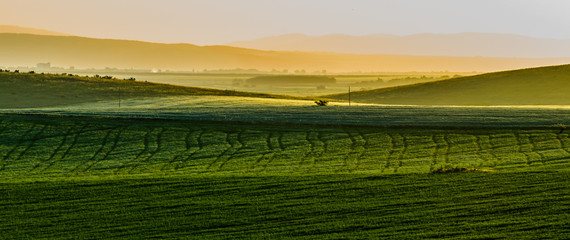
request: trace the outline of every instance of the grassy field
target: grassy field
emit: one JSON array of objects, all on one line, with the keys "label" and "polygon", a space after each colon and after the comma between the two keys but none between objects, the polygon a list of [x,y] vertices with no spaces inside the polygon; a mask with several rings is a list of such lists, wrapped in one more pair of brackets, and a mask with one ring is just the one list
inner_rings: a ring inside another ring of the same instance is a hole
[{"label": "grassy field", "polygon": [[[183,238],[387,238],[488,239],[515,238],[519,239],[564,238],[568,233],[570,216],[569,181],[570,138],[566,132],[560,133],[559,129],[505,128],[416,128],[259,124],[229,124],[222,122],[93,118],[2,115],[0,125],[0,209],[2,237],[8,239],[35,238]],[[429,172],[440,167],[478,168],[475,172],[436,174]]]},{"label": "grassy field", "polygon": [[564,169],[568,165],[570,142],[567,133],[559,133],[558,129],[442,129],[362,127],[343,127],[232,124],[177,121],[127,120],[109,120],[93,118],[51,118],[16,116],[3,116],[1,124],[0,157],[0,178],[8,180],[51,177],[145,175],[151,174],[230,175],[265,175],[360,173],[427,173],[441,167],[460,167],[515,171]]},{"label": "grassy field", "polygon": [[[84,76],[87,75],[92,76],[96,74],[103,75],[110,75],[120,79],[133,77],[140,81],[144,81],[182,86],[208,88],[275,94],[281,94],[297,96],[315,96],[347,92],[349,85],[354,90],[359,90],[390,87],[446,79],[455,76],[473,75],[474,73],[417,72],[397,73],[357,74],[339,74],[305,73],[333,77],[337,80],[335,84],[325,84],[325,89],[316,87],[324,84],[296,84],[274,85],[252,84],[248,83],[248,79],[263,76],[278,76],[288,73],[276,73],[260,72],[244,73],[218,72],[202,73],[196,72],[192,73],[184,72],[146,72],[111,70],[93,70],[89,71],[81,70],[54,70],[50,71],[54,73],[68,72]],[[307,75],[301,74],[293,75],[288,76],[297,76],[301,79]]]},{"label": "grassy field", "polygon": [[[485,106],[502,105],[570,105],[570,99],[567,94],[570,90],[570,65],[544,67],[497,72],[471,76],[455,78],[447,80],[416,84],[412,85],[355,92],[351,94],[352,101],[367,103],[394,104],[429,105],[481,105]],[[328,95],[323,97],[340,100],[348,100],[348,94],[342,94]]]},{"label": "grassy field", "polygon": [[26,73],[0,72],[0,108],[16,108],[57,106],[105,100],[110,100],[117,101],[121,98],[125,99],[134,98],[157,97],[188,95],[242,96],[276,98],[294,98],[285,96],[227,90],[221,90],[205,88],[188,87],[146,82],[117,79],[106,79],[105,76],[97,77],[84,77],[75,75]]},{"label": "grassy field", "polygon": [[252,175],[290,175],[353,173],[391,174],[396,173],[426,173],[442,167],[460,167],[504,171],[545,171],[565,169],[570,163],[570,140],[567,133],[560,133],[558,129],[473,129],[354,127],[307,126],[303,125],[233,124],[198,122],[115,119],[12,116],[2,116],[0,138],[0,179],[9,180],[59,177],[113,177],[127,175]]},{"label": "grassy field", "polygon": [[3,113],[44,114],[66,116],[87,116],[156,119],[223,121],[253,123],[288,123],[299,124],[368,126],[429,127],[465,127],[469,128],[478,127],[496,128],[509,127],[551,128],[559,124],[570,125],[570,109],[566,106],[505,106],[501,107],[427,106],[386,105],[363,104],[340,102],[330,102],[328,107],[320,107],[310,100],[300,100],[244,97],[212,96],[176,96],[174,97],[140,98],[123,100],[120,109],[116,100],[53,107],[0,110]]},{"label": "grassy field", "polygon": [[566,239],[570,231],[570,191],[568,187],[570,176],[567,172],[521,172],[515,173],[410,174],[385,176],[349,174],[305,176],[229,177],[164,177],[112,180],[82,180],[0,183],[0,216],[3,220],[0,224],[3,239],[110,239],[172,238],[207,239],[282,239],[286,238],[305,239]]},{"label": "grassy field", "polygon": [[[312,101],[296,99],[274,99],[281,96],[192,88],[109,79],[18,73],[0,73],[2,100],[0,118],[0,239],[129,239],[152,238],[230,239],[238,238],[257,239],[278,238],[327,239],[565,239],[570,233],[570,130],[565,129],[570,110],[563,106],[537,107],[461,107],[364,105],[333,102],[327,107],[318,107]],[[126,90],[120,109],[111,89],[119,86]],[[55,94],[78,94],[75,100],[58,101]],[[16,89],[29,98],[15,97],[8,93]]]}]

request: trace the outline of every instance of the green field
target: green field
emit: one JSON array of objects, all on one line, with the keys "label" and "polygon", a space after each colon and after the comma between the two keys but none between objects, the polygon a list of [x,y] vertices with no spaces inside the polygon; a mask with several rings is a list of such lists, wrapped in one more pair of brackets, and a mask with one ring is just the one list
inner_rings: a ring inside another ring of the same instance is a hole
[{"label": "green field", "polygon": [[[280,96],[171,86],[119,80],[33,74],[0,73],[7,88],[0,88],[2,100],[0,116],[0,239],[131,239],[154,238],[227,239],[507,239],[566,239],[570,232],[570,130],[565,129],[570,110],[564,106],[534,107],[467,107],[370,105],[333,102],[328,107],[317,107],[313,101]],[[76,93],[84,91],[77,99],[58,102],[56,93]],[[118,84],[126,89],[120,108],[112,91]],[[28,98],[10,98],[14,89],[24,90],[29,90]]]},{"label": "green field", "polygon": [[87,77],[70,74],[51,74],[29,73],[0,72],[0,108],[23,108],[57,106],[66,106],[64,105],[110,100],[117,101],[121,99],[157,97],[178,96],[202,96],[206,95],[223,96],[243,96],[269,98],[286,98],[295,99],[292,97],[277,95],[205,88],[189,87],[165,84],[117,79],[110,76]]},{"label": "green field", "polygon": [[[486,128],[456,129],[434,128],[430,129],[302,125],[244,124],[186,121],[2,115],[0,126],[1,187],[0,212],[4,220],[0,227],[7,238],[92,238],[189,237],[218,238],[282,238],[289,237],[312,238],[528,238],[561,238],[567,234],[569,216],[568,181],[570,137],[556,129],[492,129]],[[441,167],[478,168],[479,172],[435,174],[428,172]]]},{"label": "green field", "polygon": [[[301,79],[309,74],[316,74],[329,77],[333,77],[338,80],[333,84],[313,84],[309,83],[268,85],[248,83],[248,79],[263,76],[282,76],[287,73],[257,72],[247,73],[233,72],[158,72],[154,73],[149,70],[146,72],[139,71],[115,70],[72,70],[54,69],[47,72],[57,73],[65,72],[83,76],[104,75],[109,75],[121,79],[134,77],[138,81],[177,85],[182,86],[207,88],[275,94],[281,94],[297,96],[317,96],[321,95],[347,92],[349,86],[354,90],[359,90],[390,87],[446,79],[455,76],[472,75],[476,73],[460,73],[430,72],[424,73],[420,72],[398,73],[356,74],[327,74],[320,73],[291,74],[286,76],[291,77],[298,77]],[[326,88],[316,88],[324,85]]]},{"label": "green field", "polygon": [[558,129],[535,130],[531,129],[427,129],[411,128],[294,126],[210,123],[177,121],[127,120],[110,120],[86,118],[49,118],[14,116],[4,116],[0,125],[2,129],[0,151],[1,160],[0,164],[1,178],[9,180],[55,177],[87,177],[96,176],[111,177],[127,175],[241,175],[287,175],[357,173],[387,174],[396,173],[427,173],[434,169],[447,166],[511,171],[548,170],[564,169],[568,165],[570,142],[567,133],[559,133]]},{"label": "green field", "polygon": [[[366,103],[390,104],[425,105],[475,105],[479,106],[514,105],[570,105],[570,99],[567,94],[570,90],[570,65],[552,66],[496,72],[464,77],[453,78],[447,80],[392,87],[355,92],[351,94],[352,101]],[[323,96],[323,97],[340,100],[347,100],[349,96],[345,93]]]},{"label": "green field", "polygon": [[512,173],[411,174],[389,175],[348,174],[301,176],[227,177],[153,177],[116,180],[57,180],[33,182],[1,183],[0,226],[3,239],[99,239],[117,238],[122,239],[163,238],[216,239],[281,239],[285,238],[312,239],[566,239],[569,233],[570,205],[569,172],[531,172]]}]

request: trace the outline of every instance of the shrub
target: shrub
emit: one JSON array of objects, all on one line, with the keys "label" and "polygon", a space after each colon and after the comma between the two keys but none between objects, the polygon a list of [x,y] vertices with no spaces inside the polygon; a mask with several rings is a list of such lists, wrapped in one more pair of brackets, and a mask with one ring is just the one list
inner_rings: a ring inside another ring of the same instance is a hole
[{"label": "shrub", "polygon": [[318,100],[314,102],[319,106],[326,106],[328,105],[328,101],[322,100]]}]

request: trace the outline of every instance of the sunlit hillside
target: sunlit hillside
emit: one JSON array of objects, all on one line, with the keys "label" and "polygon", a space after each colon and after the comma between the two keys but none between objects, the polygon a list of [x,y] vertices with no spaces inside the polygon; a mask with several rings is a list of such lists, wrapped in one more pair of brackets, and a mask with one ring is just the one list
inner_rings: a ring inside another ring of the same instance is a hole
[{"label": "sunlit hillside", "polygon": [[409,56],[405,55],[364,55],[317,52],[289,52],[265,51],[223,46],[199,46],[188,44],[165,44],[123,40],[100,39],[64,36],[48,36],[2,33],[0,37],[0,66],[33,66],[41,62],[51,62],[53,66],[84,68],[103,68],[108,67],[128,69],[164,69],[182,71],[187,71],[209,69],[231,69],[238,68],[249,69],[253,68],[269,71],[273,69],[304,70],[309,72],[326,70],[330,72],[396,72],[419,71],[425,72],[436,71],[467,72],[475,71],[483,72],[568,63],[570,59],[556,58],[533,59],[529,58],[506,58]]},{"label": "sunlit hillside", "polygon": [[[570,105],[570,65],[555,66],[499,72],[426,83],[404,86],[356,92],[351,93],[351,101],[370,103],[393,104],[447,105]],[[348,100],[348,94],[336,94],[324,96],[328,98],[343,100]]]},{"label": "sunlit hillside", "polygon": [[88,77],[73,75],[51,74],[0,72],[0,108],[21,108],[53,106],[91,102],[106,100],[118,101],[121,99],[153,97],[211,95],[220,96],[239,96],[258,97],[281,98],[294,98],[284,96],[267,94],[220,90],[205,88],[188,87],[120,79],[116,79],[109,76]]}]

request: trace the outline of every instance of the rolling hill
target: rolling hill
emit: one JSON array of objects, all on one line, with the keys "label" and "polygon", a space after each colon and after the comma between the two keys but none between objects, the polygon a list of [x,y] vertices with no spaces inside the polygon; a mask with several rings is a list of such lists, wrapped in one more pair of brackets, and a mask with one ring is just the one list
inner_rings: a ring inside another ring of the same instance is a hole
[{"label": "rolling hill", "polygon": [[125,40],[99,39],[70,36],[51,36],[24,34],[0,33],[0,67],[34,66],[41,62],[51,62],[53,66],[83,68],[102,68],[109,67],[127,69],[166,69],[176,71],[187,71],[209,69],[233,69],[237,68],[248,69],[255,68],[260,70],[285,69],[293,70],[302,69],[310,72],[325,70],[329,72],[401,72],[418,71],[423,72],[436,71],[469,72],[473,71],[484,72],[505,70],[550,65],[565,64],[570,62],[570,58],[502,58],[426,56],[391,55],[369,55],[347,54],[316,52],[285,52],[256,50],[224,46],[200,46],[189,44],[165,44]]},{"label": "rolling hill", "polygon": [[570,57],[570,39],[542,39],[509,34],[471,33],[460,33],[456,34],[419,34],[404,36],[381,34],[362,36],[356,36],[339,34],[319,36],[311,36],[300,34],[291,34],[267,37],[253,40],[228,43],[227,45],[231,46],[266,50],[285,51],[313,51],[360,54],[396,54],[430,56],[473,56],[496,57],[529,57],[533,58],[552,57]]},{"label": "rolling hill", "polygon": [[[368,103],[391,104],[432,105],[570,105],[570,65],[561,65],[545,67],[499,72],[426,83],[389,88],[355,92],[351,94],[352,101]],[[322,97],[341,100],[348,100],[348,94],[335,94]]]},{"label": "rolling hill", "polygon": [[30,108],[55,106],[107,100],[113,100],[148,97],[160,97],[190,95],[240,96],[248,97],[289,98],[295,98],[292,97],[268,94],[243,92],[191,87],[187,87],[164,84],[107,78],[107,76],[99,77],[86,77],[74,75],[22,73],[4,72],[0,72],[0,108]]}]

